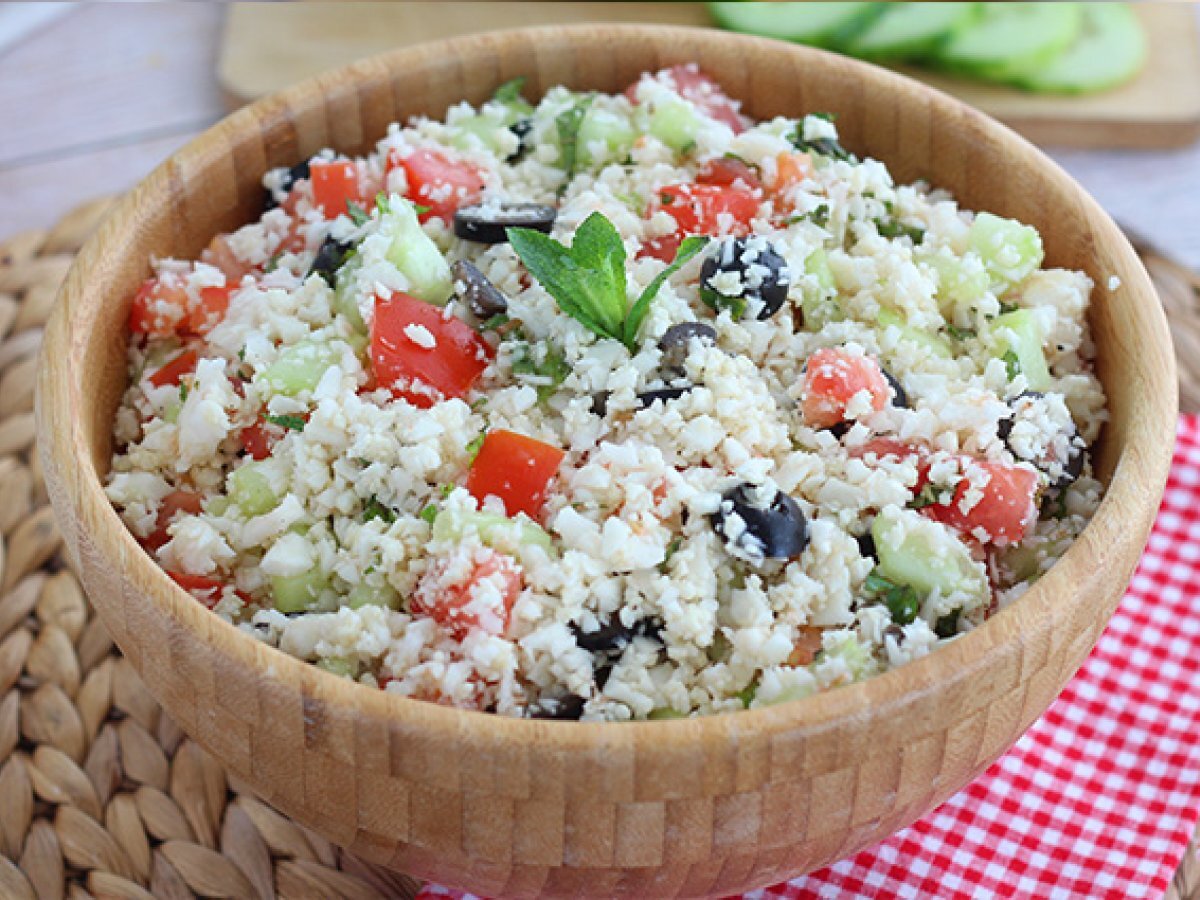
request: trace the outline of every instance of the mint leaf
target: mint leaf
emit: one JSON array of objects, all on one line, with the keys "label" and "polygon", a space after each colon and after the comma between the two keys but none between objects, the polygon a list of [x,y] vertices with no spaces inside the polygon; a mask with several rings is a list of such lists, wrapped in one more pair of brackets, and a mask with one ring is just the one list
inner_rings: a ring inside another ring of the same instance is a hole
[{"label": "mint leaf", "polygon": [[613,224],[602,214],[594,212],[579,226],[573,239],[570,255],[580,268],[595,273],[595,277],[584,279],[583,285],[610,335],[620,338],[622,325],[626,312],[626,252],[621,236]]},{"label": "mint leaf", "polygon": [[265,417],[266,421],[277,426],[288,430],[303,431],[306,421],[303,417],[296,415],[269,415]]},{"label": "mint leaf", "polygon": [[578,134],[587,111],[595,98],[589,95],[582,98],[558,115],[555,122],[560,148],[560,167],[565,171],[568,182],[576,171],[578,156]]},{"label": "mint leaf", "polygon": [[428,504],[419,512],[418,516],[424,521],[432,525],[437,516],[438,512],[436,505],[432,504]]},{"label": "mint leaf", "polygon": [[511,104],[521,99],[521,95],[526,79],[524,76],[518,76],[500,85],[496,90],[493,96],[494,100],[506,105]]},{"label": "mint leaf", "polygon": [[347,214],[356,226],[361,226],[365,224],[370,220],[370,216],[361,205],[353,201],[347,201]]},{"label": "mint leaf", "polygon": [[704,248],[709,243],[709,238],[704,236],[691,236],[684,240],[677,251],[674,260],[652,280],[632,306],[625,320],[623,338],[625,344],[632,352],[635,347],[638,333],[649,311],[651,303],[666,280]]}]

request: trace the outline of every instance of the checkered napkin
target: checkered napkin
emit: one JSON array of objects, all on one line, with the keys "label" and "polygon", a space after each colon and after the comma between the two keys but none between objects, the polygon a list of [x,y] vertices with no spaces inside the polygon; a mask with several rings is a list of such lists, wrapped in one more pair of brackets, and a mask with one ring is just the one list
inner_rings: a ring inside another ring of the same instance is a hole
[{"label": "checkered napkin", "polygon": [[[1181,419],[1177,450],[1163,505],[1146,551],[1127,594],[1089,659],[1044,716],[987,772],[926,817],[883,842],[821,871],[746,896],[745,900],[800,900],[810,898],[950,898],[1007,897],[1162,898],[1200,817],[1200,416]],[[417,899],[471,897],[429,884]]]}]

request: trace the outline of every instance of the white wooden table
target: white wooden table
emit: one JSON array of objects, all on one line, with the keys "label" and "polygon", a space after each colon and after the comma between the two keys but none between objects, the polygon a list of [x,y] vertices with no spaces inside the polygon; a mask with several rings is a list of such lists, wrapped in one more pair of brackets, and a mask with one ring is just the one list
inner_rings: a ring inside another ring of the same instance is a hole
[{"label": "white wooden table", "polygon": [[[226,109],[214,72],[223,16],[221,4],[193,3],[13,4],[0,4],[0,39],[31,16],[37,27],[12,44],[0,46],[0,238],[22,229],[49,225],[79,201],[128,188],[168,154],[222,116]],[[1049,149],[1119,220],[1192,267],[1200,270],[1200,146],[1170,151],[1074,151]],[[46,7],[65,7],[51,21],[36,22]],[[1200,85],[1180,85],[1179,90],[1200,90]]]}]

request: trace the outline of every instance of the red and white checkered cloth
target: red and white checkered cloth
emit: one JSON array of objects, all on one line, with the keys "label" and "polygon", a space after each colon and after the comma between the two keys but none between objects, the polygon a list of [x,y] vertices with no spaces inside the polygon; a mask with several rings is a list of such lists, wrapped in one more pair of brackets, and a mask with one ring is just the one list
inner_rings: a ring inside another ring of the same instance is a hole
[{"label": "red and white checkered cloth", "polygon": [[[811,898],[939,898],[1015,897],[1162,898],[1200,817],[1200,417],[1182,418],[1174,465],[1155,528],[1130,589],[1090,657],[1045,715],[987,772],[926,817],[879,844],[823,870],[749,895],[744,900],[799,900]],[[430,884],[417,899],[469,896]]]}]

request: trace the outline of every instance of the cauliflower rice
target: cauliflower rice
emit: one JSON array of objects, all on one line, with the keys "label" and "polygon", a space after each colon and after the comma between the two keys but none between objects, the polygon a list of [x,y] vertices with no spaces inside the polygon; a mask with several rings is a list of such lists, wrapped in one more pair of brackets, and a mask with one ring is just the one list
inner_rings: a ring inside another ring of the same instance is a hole
[{"label": "cauliflower rice", "polygon": [[[392,126],[371,155],[353,160],[330,151],[264,178],[270,199],[260,219],[216,239],[198,262],[159,258],[131,313],[130,383],[117,416],[108,495],[133,533],[187,591],[249,635],[360,683],[410,697],[513,716],[623,720],[717,713],[781,702],[865,678],[925,655],[1017,599],[1079,535],[1102,497],[1087,454],[1107,415],[1085,316],[1092,284],[1084,273],[1041,268],[1041,240],[1031,227],[960,209],[949,195],[923,184],[896,186],[883,163],[846,153],[828,116],[752,122],[693,66],[642,77],[625,95],[582,95],[555,87],[533,108],[510,83],[490,102]],[[656,288],[639,323],[629,309],[680,252],[681,264]],[[607,296],[617,331],[607,332],[584,314]],[[471,229],[470,213],[494,244],[455,236]],[[507,240],[505,223],[531,226]]]}]

